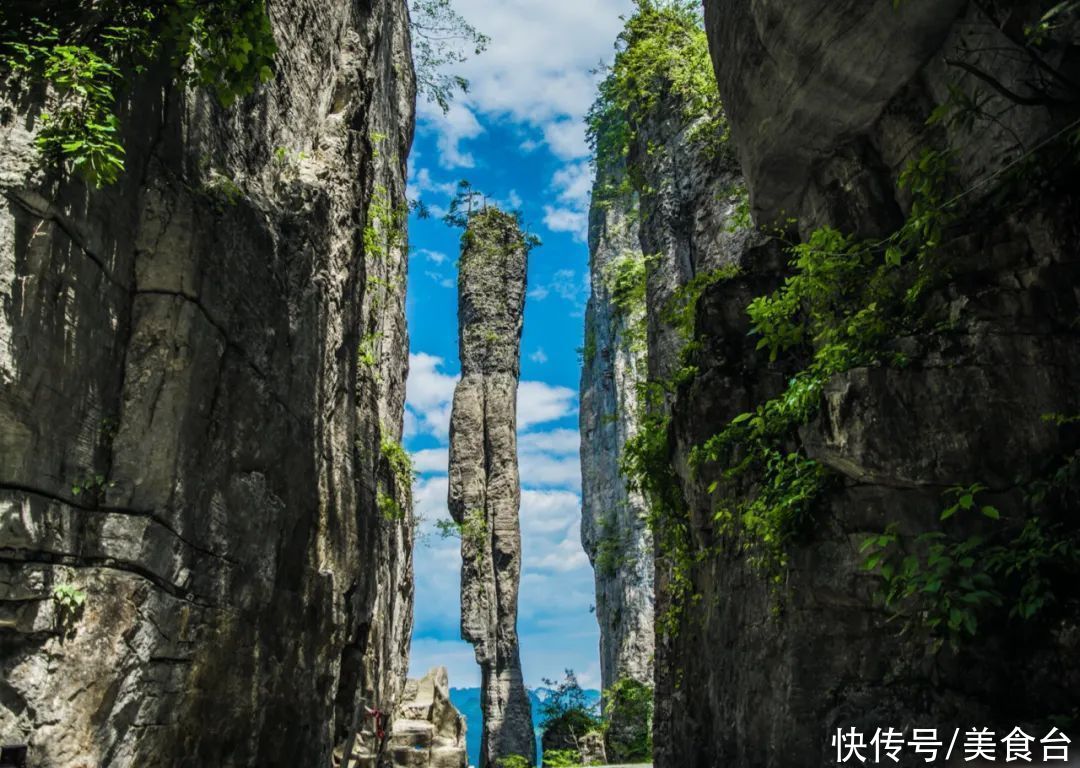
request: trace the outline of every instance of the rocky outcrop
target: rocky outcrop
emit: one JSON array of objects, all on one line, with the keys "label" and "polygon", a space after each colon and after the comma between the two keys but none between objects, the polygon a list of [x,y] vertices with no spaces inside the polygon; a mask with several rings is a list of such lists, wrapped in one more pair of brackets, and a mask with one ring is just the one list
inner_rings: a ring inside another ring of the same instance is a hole
[{"label": "rocky outcrop", "polygon": [[[609,761],[606,751],[604,734],[599,730],[588,730],[582,733],[576,731],[565,722],[561,722],[552,727],[545,728],[542,738],[542,766],[554,763],[562,765],[567,763],[560,761],[556,762],[552,757],[565,758],[569,756],[579,765],[607,765]],[[552,753],[563,753],[557,755]]]},{"label": "rocky outcrop", "polygon": [[[657,135],[641,167],[660,204],[643,214],[643,251],[667,253],[649,275],[649,374],[665,378],[673,366],[671,330],[659,312],[666,294],[705,264],[737,264],[741,272],[706,288],[695,306],[693,371],[670,395],[669,457],[685,508],[686,556],[679,568],[694,602],[657,646],[657,765],[801,766],[836,762],[829,738],[839,727],[966,728],[973,722],[1007,730],[1020,721],[1043,735],[1054,717],[1076,709],[1078,613],[1073,559],[1035,548],[1055,564],[1039,572],[1052,601],[1026,622],[1010,615],[1010,584],[996,583],[1007,604],[979,607],[977,632],[929,651],[915,630],[902,636],[874,594],[888,578],[859,550],[863,540],[892,526],[905,541],[950,527],[940,520],[952,487],[986,486],[981,496],[1002,522],[966,520],[964,536],[991,537],[1053,523],[1057,541],[1076,542],[1076,474],[1058,470],[1078,448],[1075,428],[1044,414],[1079,414],[1080,336],[1077,329],[1080,247],[1074,183],[1055,172],[1076,158],[1038,156],[1077,119],[1073,38],[1052,39],[1035,58],[1024,46],[1023,28],[1037,4],[1015,4],[995,20],[993,3],[854,3],[706,0],[706,17],[717,77],[759,224],[792,219],[803,238],[822,225],[877,239],[899,228],[912,207],[911,191],[897,190],[902,169],[925,148],[948,151],[955,218],[937,244],[949,268],[925,298],[924,310],[937,321],[888,342],[905,363],[859,366],[830,377],[819,410],[782,446],[825,470],[830,482],[798,536],[789,541],[781,579],[765,576],[745,533],[716,526],[725,504],[713,483],[726,483],[725,466],[691,466],[691,453],[742,413],[783,392],[803,361],[758,350],[745,310],[751,299],[774,290],[788,273],[778,248],[756,238],[727,246],[717,215],[723,208],[693,190],[716,172]],[[657,563],[657,614],[670,605],[669,569]],[[1054,487],[1033,510],[1029,493],[1046,481]],[[1019,158],[1032,164],[1026,174],[1011,176]]]},{"label": "rocky outcrop", "polygon": [[400,0],[363,3],[269,2],[279,49],[276,78],[233,109],[220,109],[209,95],[176,87],[161,72],[149,71],[125,97],[126,172],[116,185],[98,190],[44,171],[33,146],[41,104],[7,104],[0,130],[0,660],[0,730],[5,742],[27,742],[32,766],[330,765],[332,751],[363,725],[364,706],[390,711],[403,683],[411,624],[411,513],[407,478],[396,475],[387,455],[401,434],[407,342],[404,317],[405,246],[394,211],[404,204],[404,163],[411,143],[414,93],[406,9]]},{"label": "rocky outcrop", "polygon": [[389,748],[392,765],[396,768],[466,768],[468,763],[465,738],[466,720],[450,701],[447,669],[439,667],[431,670],[421,680],[407,680],[401,702],[396,711],[390,736]]},{"label": "rocky outcrop", "polygon": [[462,534],[462,638],[473,644],[482,675],[483,732],[481,742],[480,767],[491,766],[501,757],[518,754],[535,763],[535,746],[529,701],[522,678],[516,624],[521,561],[519,514],[520,490],[516,445],[516,404],[529,246],[514,217],[492,207],[470,216],[459,263],[459,345],[462,377],[455,391],[451,414],[448,507]]},{"label": "rocky outcrop", "polygon": [[[590,214],[589,248],[592,291],[586,310],[580,413],[582,485],[582,542],[594,569],[596,588],[596,614],[600,629],[601,682],[605,690],[624,678],[651,686],[653,657],[653,570],[652,541],[645,518],[648,513],[641,495],[628,487],[619,465],[626,442],[638,431],[638,387],[645,381],[645,310],[638,294],[644,289],[645,265],[639,242],[636,194],[626,193],[615,197],[595,195]],[[594,189],[620,189],[625,170],[620,167],[600,166]]]}]

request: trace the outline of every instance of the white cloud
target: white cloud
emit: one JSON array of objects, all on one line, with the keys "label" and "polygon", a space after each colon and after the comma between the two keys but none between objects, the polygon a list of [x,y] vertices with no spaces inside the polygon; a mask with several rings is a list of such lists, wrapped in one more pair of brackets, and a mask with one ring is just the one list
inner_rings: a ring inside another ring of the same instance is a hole
[{"label": "white cloud", "polygon": [[419,249],[416,253],[424,257],[428,261],[437,265],[441,265],[449,260],[449,257],[443,252],[427,249]]},{"label": "white cloud", "polygon": [[418,117],[424,124],[436,126],[438,132],[437,145],[440,153],[438,162],[443,169],[471,168],[475,166],[475,160],[472,154],[461,147],[462,142],[479,137],[486,131],[470,108],[463,99],[454,100],[445,114],[436,106],[422,99],[418,102]]},{"label": "white cloud", "polygon": [[436,472],[446,474],[448,467],[448,449],[444,448],[435,448],[420,450],[412,453],[413,465],[416,471],[423,474],[427,473]]},{"label": "white cloud", "polygon": [[580,120],[565,119],[549,123],[544,128],[544,134],[545,140],[552,153],[561,160],[571,160],[589,155],[589,147],[587,142],[585,124]]},{"label": "white cloud", "polygon": [[548,361],[548,357],[543,349],[544,348],[538,348],[529,355],[530,360],[539,364],[544,364]]},{"label": "white cloud", "polygon": [[579,522],[581,502],[578,494],[568,490],[550,489],[523,489],[521,499],[521,521],[523,536],[530,541],[551,534],[561,534]]},{"label": "white cloud", "polygon": [[586,272],[579,277],[573,269],[562,269],[555,272],[547,283],[538,285],[529,291],[528,296],[535,300],[544,300],[553,294],[573,305],[572,316],[582,316],[590,293],[589,276]]},{"label": "white cloud", "polygon": [[519,431],[535,425],[558,420],[577,413],[577,393],[571,389],[535,381],[522,381],[518,388],[517,417]]},{"label": "white cloud", "polygon": [[568,458],[560,458],[538,453],[522,453],[519,458],[521,476],[523,485],[542,487],[568,487],[580,489],[581,485],[580,463],[578,457]]},{"label": "white cloud", "polygon": [[586,242],[588,230],[588,216],[585,212],[563,207],[556,207],[549,205],[544,205],[544,225],[553,232],[563,232],[572,234],[577,242]]},{"label": "white cloud", "polygon": [[[428,168],[419,168],[413,172],[410,163],[410,177],[407,192],[407,196],[411,199],[421,198],[424,192],[432,192],[449,197],[455,195],[457,190],[456,182],[438,182],[433,179]],[[418,157],[415,152],[410,158],[411,163],[417,161]]]},{"label": "white cloud", "polygon": [[590,164],[584,160],[564,166],[553,175],[551,186],[557,192],[559,200],[575,207],[580,210],[586,210],[589,203],[593,181],[593,172]]},{"label": "white cloud", "polygon": [[552,453],[558,455],[564,455],[577,454],[580,446],[580,435],[577,430],[561,428],[542,432],[535,432],[519,435],[519,449],[525,451],[539,451]]},{"label": "white cloud", "polygon": [[[458,67],[456,72],[470,80],[470,94],[460,96],[446,119],[433,104],[421,104],[420,115],[422,126],[439,132],[440,161],[446,168],[472,164],[473,158],[460,144],[480,134],[473,112],[488,118],[506,118],[538,129],[555,155],[567,160],[587,155],[582,121],[594,97],[597,77],[593,72],[598,62],[611,60],[613,43],[622,26],[621,16],[633,10],[632,0],[548,0],[542,4],[531,0],[457,0],[455,9],[492,39],[487,51]],[[527,140],[522,150],[530,151]]]},{"label": "white cloud", "polygon": [[424,353],[410,354],[410,369],[406,387],[407,397],[407,407],[412,416],[412,430],[407,432],[410,437],[419,434],[429,434],[441,437],[448,435],[453,393],[459,377],[446,374],[441,370],[444,364],[444,359]]},{"label": "white cloud", "polygon": [[425,275],[430,278],[443,288],[452,288],[455,286],[455,282],[452,277],[448,277],[436,271],[430,270],[425,270]]},{"label": "white cloud", "polygon": [[568,534],[554,547],[540,557],[531,559],[529,566],[536,569],[553,571],[559,573],[565,573],[589,566],[588,558],[584,551],[579,537],[574,532]]}]

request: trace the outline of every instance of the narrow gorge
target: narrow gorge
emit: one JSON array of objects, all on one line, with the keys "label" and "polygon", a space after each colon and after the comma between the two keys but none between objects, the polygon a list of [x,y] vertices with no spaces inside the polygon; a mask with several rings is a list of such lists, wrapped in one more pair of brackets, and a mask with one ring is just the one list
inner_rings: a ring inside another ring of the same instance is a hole
[{"label": "narrow gorge", "polygon": [[1077,765],[1080,710],[1080,0],[160,0],[5,0],[0,22],[0,768],[562,768],[584,764],[676,768],[801,768],[838,765]]}]

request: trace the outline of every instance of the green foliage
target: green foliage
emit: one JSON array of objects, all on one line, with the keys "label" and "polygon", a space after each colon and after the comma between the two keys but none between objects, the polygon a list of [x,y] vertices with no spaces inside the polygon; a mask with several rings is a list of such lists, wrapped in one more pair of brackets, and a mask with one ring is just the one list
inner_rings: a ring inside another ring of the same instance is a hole
[{"label": "green foliage", "polygon": [[678,478],[670,462],[669,439],[670,418],[663,411],[663,385],[649,381],[638,388],[639,428],[637,433],[626,442],[620,461],[620,470],[626,479],[629,488],[642,494],[648,505],[646,523],[653,536],[661,561],[657,564],[667,567],[669,573],[667,586],[668,606],[657,618],[657,629],[668,636],[675,636],[684,610],[694,599],[690,570],[694,561],[689,532],[689,515]]},{"label": "green foliage", "polygon": [[60,584],[53,589],[52,598],[57,608],[61,621],[68,621],[74,619],[83,608],[86,602],[86,593],[70,584]]},{"label": "green foliage", "polygon": [[378,333],[370,333],[364,335],[358,346],[357,353],[357,360],[360,365],[370,369],[376,369],[378,366],[377,343],[382,334]]},{"label": "green foliage", "polygon": [[786,546],[809,522],[816,500],[830,483],[825,470],[790,446],[798,444],[797,430],[819,411],[823,387],[832,376],[859,366],[878,364],[905,365],[906,358],[890,350],[890,341],[919,323],[918,302],[928,287],[942,276],[938,249],[952,214],[944,198],[948,162],[943,154],[926,151],[906,169],[899,182],[914,196],[908,221],[892,236],[878,242],[863,242],[827,227],[814,231],[808,240],[792,247],[791,274],[775,293],[754,299],[748,307],[753,333],[760,337],[757,346],[775,360],[782,354],[794,352],[809,362],[791,377],[785,392],[734,418],[725,429],[692,452],[691,463],[697,470],[708,464],[721,469],[719,478],[709,490],[725,489],[714,518],[720,532],[733,535],[740,531],[752,561],[778,585],[786,562]]},{"label": "green foliage", "polygon": [[380,451],[382,456],[386,461],[394,477],[397,484],[400,488],[411,488],[415,476],[411,458],[408,453],[400,443],[383,437],[380,443]]},{"label": "green foliage", "polygon": [[569,727],[574,734],[583,734],[595,728],[600,724],[593,708],[589,706],[585,693],[572,669],[566,669],[563,680],[543,679],[543,683],[550,689],[548,696],[540,705],[540,727],[546,731],[557,725]]},{"label": "green foliage", "polygon": [[377,495],[376,503],[380,513],[385,520],[389,522],[396,522],[404,519],[404,510],[394,497],[380,491]]},{"label": "green foliage", "polygon": [[639,252],[627,251],[608,263],[603,270],[603,279],[610,295],[612,304],[618,317],[626,317],[644,309],[646,296],[646,267],[645,258]]},{"label": "green foliage", "polygon": [[1055,4],[1040,17],[1036,22],[1025,25],[1025,36],[1032,45],[1039,46],[1047,42],[1056,31],[1068,28],[1069,23],[1075,21],[1075,17],[1080,8],[1080,0],[1064,0]]},{"label": "green foliage", "polygon": [[569,768],[582,765],[582,758],[579,752],[575,750],[545,750],[543,754],[543,758],[542,762],[543,766],[553,768]]},{"label": "green foliage", "polygon": [[477,557],[482,559],[483,550],[487,537],[487,523],[483,508],[475,508],[466,512],[461,523],[451,519],[436,520],[435,526],[442,538],[459,538],[468,543],[477,551]]},{"label": "green foliage", "polygon": [[72,485],[71,491],[74,496],[78,496],[83,495],[92,496],[102,493],[106,487],[107,483],[105,475],[98,473],[94,473],[83,477]]},{"label": "green foliage", "polygon": [[626,542],[616,533],[608,531],[604,526],[598,541],[593,565],[596,573],[603,576],[613,576],[625,566],[634,562],[627,552]]},{"label": "green foliage", "polygon": [[590,367],[594,361],[597,353],[597,343],[595,330],[591,328],[586,328],[584,341],[584,345],[576,350],[580,360],[585,367]]},{"label": "green foliage", "polygon": [[652,687],[629,677],[620,679],[603,692],[605,723],[609,748],[618,755],[619,760],[635,762],[647,762],[652,759],[653,744],[652,733],[654,694]]},{"label": "green foliage", "polygon": [[[978,502],[978,495],[988,490],[979,483],[966,487],[953,487],[945,493],[951,502],[940,515],[941,522],[953,520],[941,530],[922,533],[910,541],[901,536],[896,525],[890,525],[884,533],[865,538],[861,550],[866,554],[863,569],[874,572],[882,579],[878,597],[895,618],[901,620],[904,632],[922,641],[928,653],[935,653],[947,643],[954,651],[978,635],[982,624],[1000,620],[1003,610],[1007,619],[1028,622],[1046,614],[1080,577],[1080,538],[1076,529],[1041,515],[1030,516],[1018,527],[1003,520],[996,507]],[[1069,488],[1076,479],[1074,456],[1063,464],[1067,474],[1051,477],[1051,484],[1059,490]],[[985,520],[979,533],[964,535],[977,522],[967,518],[976,513]],[[1046,499],[1045,490],[1027,497],[1032,504],[1042,504]]]},{"label": "green foliage", "polygon": [[447,113],[455,91],[468,92],[469,84],[465,78],[446,72],[446,68],[462,63],[468,59],[468,48],[475,55],[481,55],[491,40],[481,33],[454,10],[450,0],[410,0],[410,13],[414,61],[418,91]]},{"label": "green foliage", "polygon": [[505,756],[499,758],[496,762],[498,768],[534,768],[526,757],[519,754],[513,754]]},{"label": "green foliage", "polygon": [[725,196],[733,205],[733,211],[726,225],[726,231],[732,233],[751,228],[753,223],[749,194],[748,190],[744,183],[739,183],[727,190]]},{"label": "green foliage", "polygon": [[41,117],[42,127],[35,141],[47,160],[63,166],[96,187],[116,182],[124,168],[124,150],[119,137],[118,97],[133,76],[141,73],[168,50],[174,76],[182,84],[210,89],[225,107],[273,76],[271,65],[276,49],[264,0],[172,0],[152,6],[130,0],[79,1],[59,10],[46,4],[29,13],[11,15],[0,35],[0,72],[11,72],[15,84],[31,89],[44,84],[50,89],[50,105]]},{"label": "green foliage", "polygon": [[[683,125],[693,125],[691,139],[714,148],[727,140],[728,130],[719,97],[702,22],[699,3],[682,0],[636,0],[636,10],[628,19],[618,39],[615,61],[599,88],[599,94],[587,117],[588,137],[595,156],[612,160],[626,156],[635,140],[638,126],[657,109],[662,99],[672,95],[681,103]],[[609,190],[616,195],[626,190]]]},{"label": "green foliage", "polygon": [[407,239],[408,204],[394,205],[389,191],[384,185],[379,185],[375,189],[368,206],[367,215],[367,223],[363,232],[364,252],[371,258],[385,260],[397,250],[404,249]]}]

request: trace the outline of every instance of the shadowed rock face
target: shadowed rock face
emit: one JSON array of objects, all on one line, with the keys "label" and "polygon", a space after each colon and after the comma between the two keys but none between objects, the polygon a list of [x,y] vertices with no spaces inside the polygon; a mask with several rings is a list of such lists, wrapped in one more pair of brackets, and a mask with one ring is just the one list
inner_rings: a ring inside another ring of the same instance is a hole
[{"label": "shadowed rock face", "polygon": [[[400,438],[408,344],[404,319],[405,244],[375,212],[404,205],[404,164],[411,143],[414,93],[405,3],[397,0],[366,3],[270,0],[278,48],[276,80],[232,110],[222,110],[204,93],[179,90],[149,72],[126,98],[127,170],[118,185],[95,191],[43,172],[33,147],[39,104],[18,103],[0,128],[0,663],[0,734],[5,742],[29,742],[31,766],[176,766],[330,765],[333,750],[363,723],[361,704],[389,712],[404,680],[412,605],[410,501],[379,448]],[[71,613],[52,595],[65,584],[86,594],[85,605]],[[375,227],[384,246],[367,253],[362,232]],[[378,494],[394,499],[400,516],[380,513]]]},{"label": "shadowed rock face", "polygon": [[[617,305],[611,290],[615,269],[636,270],[644,282],[644,256],[640,248],[636,195],[628,193],[613,200],[594,201],[590,215],[591,295],[586,312],[586,343],[581,383],[582,542],[595,571],[602,682],[604,689],[627,677],[651,687],[653,656],[653,569],[652,540],[645,521],[647,510],[641,495],[628,489],[619,465],[626,441],[638,430],[637,386],[645,380],[644,306],[641,302]],[[595,189],[617,188],[624,169],[607,165],[599,169]]]},{"label": "shadowed rock face", "polygon": [[[1056,713],[1075,710],[1078,622],[1076,589],[1060,591],[1058,607],[1026,625],[996,613],[960,651],[930,655],[910,634],[903,637],[873,596],[881,581],[863,568],[862,540],[893,522],[907,538],[939,529],[945,488],[979,482],[989,486],[986,499],[1020,527],[1032,513],[1020,490],[1077,449],[1077,433],[1046,422],[1040,414],[1080,411],[1080,337],[1077,329],[1080,239],[1075,188],[1059,184],[1050,195],[1030,195],[1024,186],[1004,204],[970,195],[973,206],[947,234],[948,276],[927,300],[951,320],[895,341],[911,363],[858,369],[837,375],[826,385],[819,414],[790,443],[829,470],[835,484],[816,508],[809,528],[790,547],[780,599],[734,538],[721,535],[713,524],[718,499],[707,490],[722,468],[689,469],[690,454],[737,416],[783,391],[795,368],[756,349],[745,307],[783,282],[785,268],[778,248],[752,241],[728,248],[714,218],[720,207],[706,197],[675,194],[713,173],[705,161],[683,155],[680,176],[664,190],[664,164],[679,156],[679,145],[656,140],[643,166],[647,186],[660,190],[659,206],[644,198],[642,243],[646,254],[672,242],[687,258],[662,257],[649,277],[649,373],[664,375],[673,352],[658,300],[708,260],[740,264],[742,273],[707,288],[697,305],[694,362],[699,372],[671,397],[670,455],[687,508],[694,601],[673,635],[657,638],[657,766],[791,767],[834,763],[828,737],[841,725],[870,731],[884,722],[949,729],[979,722],[1006,733],[1015,722],[1038,722],[1041,736]],[[959,189],[969,189],[1077,117],[1076,108],[1011,106],[999,91],[945,60],[964,60],[1015,90],[1039,81],[1029,57],[972,3],[893,4],[861,2],[706,0],[705,7],[712,53],[734,140],[761,223],[793,215],[803,235],[824,224],[862,235],[890,233],[902,220],[911,200],[895,184],[903,166],[924,148],[948,150]],[[949,98],[950,83],[975,96],[997,120],[977,122],[974,132],[952,123],[926,126],[927,115]],[[668,606],[664,564],[657,562],[657,614]],[[1069,54],[1053,61],[1075,80]],[[657,125],[676,110],[658,110]]]},{"label": "shadowed rock face", "polygon": [[449,510],[462,532],[462,636],[473,645],[482,671],[483,734],[481,744],[481,765],[494,765],[498,758],[518,753],[534,763],[535,747],[529,702],[521,674],[516,623],[521,560],[519,516],[520,490],[516,446],[516,404],[528,250],[515,218],[494,208],[472,215],[465,235],[459,267],[459,345],[462,377],[455,391],[450,427]]}]

